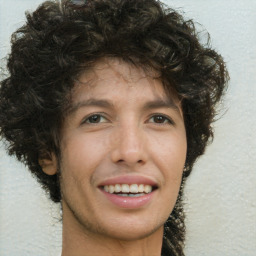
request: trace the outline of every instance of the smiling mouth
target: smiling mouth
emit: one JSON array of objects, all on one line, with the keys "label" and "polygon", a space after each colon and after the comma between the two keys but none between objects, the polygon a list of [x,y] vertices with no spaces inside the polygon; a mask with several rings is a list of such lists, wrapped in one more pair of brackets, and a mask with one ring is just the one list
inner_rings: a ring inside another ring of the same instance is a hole
[{"label": "smiling mouth", "polygon": [[101,189],[108,193],[113,194],[120,196],[127,197],[139,197],[150,193],[156,189],[157,189],[157,187],[146,184],[130,184],[132,185],[126,184],[112,184],[114,185],[109,185],[101,186]]}]

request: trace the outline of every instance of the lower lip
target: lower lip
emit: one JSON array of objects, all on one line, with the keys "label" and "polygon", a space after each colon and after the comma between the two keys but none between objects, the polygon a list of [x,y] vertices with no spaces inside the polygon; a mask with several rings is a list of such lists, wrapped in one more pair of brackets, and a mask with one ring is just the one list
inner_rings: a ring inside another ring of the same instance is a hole
[{"label": "lower lip", "polygon": [[132,209],[139,208],[146,205],[147,204],[151,201],[155,193],[155,190],[147,194],[137,197],[119,196],[118,195],[109,193],[103,190],[101,190],[106,197],[114,204],[119,207],[124,208]]}]

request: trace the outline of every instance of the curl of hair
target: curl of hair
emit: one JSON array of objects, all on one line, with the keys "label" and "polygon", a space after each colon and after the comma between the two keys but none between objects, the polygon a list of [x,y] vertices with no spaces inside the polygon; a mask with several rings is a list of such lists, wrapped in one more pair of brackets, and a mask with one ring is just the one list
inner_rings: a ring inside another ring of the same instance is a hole
[{"label": "curl of hair", "polygon": [[[118,58],[134,65],[153,68],[159,73],[167,93],[175,90],[182,100],[182,107],[185,121],[188,149],[184,175],[188,177],[197,158],[204,153],[205,147],[213,136],[212,125],[216,110],[216,105],[225,91],[228,78],[228,74],[222,57],[208,45],[201,45],[192,20],[187,21],[177,12],[154,0],[87,0],[84,5],[74,5],[71,1],[63,0],[62,2],[54,1],[45,1],[35,12],[26,14],[27,22],[13,34],[11,40],[12,46],[7,65],[9,76],[1,82],[0,95],[0,135],[9,142],[8,151],[10,155],[15,155],[21,161],[25,163],[43,186],[50,194],[51,199],[57,203],[61,200],[58,175],[49,176],[43,173],[37,159],[49,157],[50,151],[59,156],[59,133],[62,122],[65,117],[65,111],[74,82],[85,69],[92,68],[94,64],[102,58],[110,57]],[[171,230],[175,230],[178,242],[182,248],[183,234],[172,219],[176,215],[175,210],[169,219]],[[175,237],[172,242],[166,240],[163,247],[168,255],[183,255],[181,249],[176,252],[168,243],[174,244]]]}]

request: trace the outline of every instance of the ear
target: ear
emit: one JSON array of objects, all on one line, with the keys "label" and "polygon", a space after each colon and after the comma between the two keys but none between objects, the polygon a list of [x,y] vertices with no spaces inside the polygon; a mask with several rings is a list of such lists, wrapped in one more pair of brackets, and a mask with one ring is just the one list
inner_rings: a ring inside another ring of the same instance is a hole
[{"label": "ear", "polygon": [[57,159],[55,155],[56,154],[51,153],[48,157],[44,158],[38,160],[39,164],[41,167],[44,173],[46,173],[48,175],[53,175],[57,173]]}]

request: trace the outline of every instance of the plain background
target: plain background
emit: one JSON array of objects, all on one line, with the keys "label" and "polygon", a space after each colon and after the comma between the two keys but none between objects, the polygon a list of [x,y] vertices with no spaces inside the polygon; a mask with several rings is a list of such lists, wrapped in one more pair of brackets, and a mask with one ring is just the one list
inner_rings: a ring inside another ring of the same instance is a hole
[{"label": "plain background", "polygon": [[[215,123],[215,140],[208,148],[205,155],[198,160],[190,177],[187,182],[185,193],[185,209],[187,213],[187,235],[185,252],[187,256],[220,256],[224,255],[233,256],[254,256],[256,251],[256,140],[256,28],[256,0],[250,0],[165,0],[168,5],[184,11],[186,17],[191,18],[201,24],[211,35],[213,48],[223,55],[229,70],[231,79],[225,101],[222,105],[221,119]],[[61,237],[60,206],[50,202],[44,192],[23,165],[6,155],[2,145],[0,151],[0,256],[42,256],[59,255],[61,250]],[[11,33],[25,22],[24,14],[25,10],[33,11],[42,0],[0,0],[0,58],[4,57],[10,50],[9,42]]]}]

